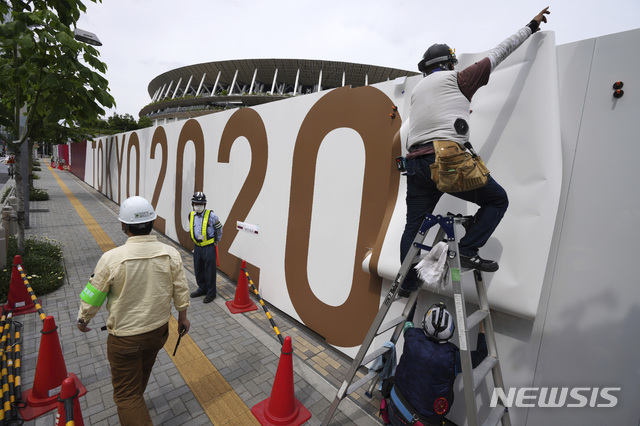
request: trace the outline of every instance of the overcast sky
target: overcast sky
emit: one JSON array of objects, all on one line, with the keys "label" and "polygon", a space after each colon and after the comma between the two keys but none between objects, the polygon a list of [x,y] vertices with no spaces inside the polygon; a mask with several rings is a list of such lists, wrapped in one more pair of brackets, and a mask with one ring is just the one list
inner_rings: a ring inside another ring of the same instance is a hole
[{"label": "overcast sky", "polygon": [[542,30],[554,31],[558,45],[614,33],[640,28],[640,1],[570,0],[540,2],[528,0],[384,0],[329,0],[319,1],[297,0],[224,0],[106,0],[97,4],[86,0],[87,11],[79,20],[78,27],[96,34],[104,45],[98,49],[109,70],[106,75],[117,106],[106,115],[129,113],[137,120],[139,111],[151,101],[147,86],[153,78],[172,69],[197,63],[235,59],[280,58],[320,59],[361,63],[414,70],[424,51],[433,43],[448,43],[458,54],[486,51],[526,24],[545,6],[550,6],[549,21]]}]

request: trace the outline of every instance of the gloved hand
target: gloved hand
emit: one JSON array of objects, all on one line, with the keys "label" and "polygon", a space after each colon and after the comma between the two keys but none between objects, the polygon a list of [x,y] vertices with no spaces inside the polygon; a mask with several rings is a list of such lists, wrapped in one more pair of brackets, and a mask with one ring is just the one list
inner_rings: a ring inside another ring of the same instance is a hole
[{"label": "gloved hand", "polygon": [[547,19],[545,15],[550,14],[549,7],[544,8],[539,14],[534,17],[533,20],[537,22],[538,26],[533,32],[535,32],[534,33],[540,29],[540,25],[542,22],[547,23]]}]

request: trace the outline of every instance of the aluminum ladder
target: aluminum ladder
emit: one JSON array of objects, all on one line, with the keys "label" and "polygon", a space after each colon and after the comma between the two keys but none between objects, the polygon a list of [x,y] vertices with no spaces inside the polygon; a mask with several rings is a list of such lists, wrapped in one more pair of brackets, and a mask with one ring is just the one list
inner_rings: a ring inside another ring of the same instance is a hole
[{"label": "aluminum ladder", "polygon": [[[366,355],[375,337],[395,328],[390,341],[396,344],[404,325],[417,299],[419,291],[414,291],[409,297],[401,315],[383,324],[391,304],[396,300],[398,291],[408,272],[418,261],[420,250],[430,250],[431,246],[423,245],[428,232],[434,225],[441,225],[434,242],[441,241],[445,235],[448,249],[449,280],[452,284],[453,294],[456,310],[456,325],[458,330],[464,395],[467,411],[468,426],[495,426],[502,421],[502,426],[511,426],[508,409],[500,402],[490,412],[484,422],[479,423],[476,399],[476,391],[487,375],[491,372],[495,386],[504,389],[504,386],[491,319],[488,300],[481,271],[473,270],[480,309],[467,317],[461,280],[463,272],[460,263],[458,244],[455,231],[456,225],[464,225],[471,217],[448,214],[447,216],[433,215],[426,216],[399,271],[346,375],[344,380],[322,423],[323,426],[328,425],[342,399],[370,381],[370,386],[367,395],[371,395],[378,381],[378,372],[372,370],[352,384],[357,371],[388,351],[387,347],[382,347]],[[473,370],[472,366],[468,330],[477,326],[480,322],[484,323],[488,354],[484,361]]]}]

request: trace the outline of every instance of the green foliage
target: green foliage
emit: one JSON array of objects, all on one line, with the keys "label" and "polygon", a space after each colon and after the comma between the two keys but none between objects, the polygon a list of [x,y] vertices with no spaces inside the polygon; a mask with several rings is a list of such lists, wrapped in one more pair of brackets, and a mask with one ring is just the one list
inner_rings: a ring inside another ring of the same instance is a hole
[{"label": "green foliage", "polygon": [[138,121],[138,124],[139,128],[151,127],[153,124],[152,120],[149,117],[145,116],[141,116]]},{"label": "green foliage", "polygon": [[49,196],[47,191],[43,189],[39,189],[32,187],[30,187],[29,196],[30,201],[44,201],[49,200]]},{"label": "green foliage", "polygon": [[[63,140],[81,141],[88,137],[83,124],[105,114],[104,108],[112,108],[116,104],[108,89],[108,82],[104,76],[107,68],[105,63],[99,60],[100,53],[93,47],[75,39],[73,30],[82,12],[87,10],[82,0],[14,0],[10,2],[3,0],[0,4],[0,113],[0,125],[5,127],[6,132],[1,135],[11,145],[16,154],[16,163],[20,162],[20,152],[17,148],[29,139],[48,143]],[[23,171],[17,168],[15,176],[17,198],[22,204],[26,195],[22,192]],[[24,217],[18,217],[18,246],[21,253],[25,250]],[[90,0],[97,3],[102,0]]]},{"label": "green foliage", "polygon": [[[47,191],[43,189],[38,189],[30,186],[29,191],[29,201],[44,201],[49,200],[49,196]],[[4,203],[10,192],[13,188],[13,184],[9,186],[6,186],[2,196],[1,202]]]},{"label": "green foliage", "polygon": [[[23,266],[32,289],[37,296],[41,296],[53,292],[64,284],[65,270],[62,260],[62,247],[60,243],[54,240],[42,237],[31,237],[25,241],[25,254],[22,256]],[[9,245],[6,268],[0,270],[0,301],[6,301],[7,299],[11,279],[13,260],[17,252],[17,246],[16,239],[12,237],[9,240]]]},{"label": "green foliage", "polygon": [[10,191],[13,189],[13,185],[6,185],[2,197],[1,202],[4,203],[6,199],[9,195]]},{"label": "green foliage", "polygon": [[106,120],[102,119],[97,119],[87,123],[86,133],[94,137],[100,135],[111,135],[139,129],[152,126],[152,120],[146,116],[140,117],[137,123],[131,115],[126,113],[122,115],[115,113]]},{"label": "green foliage", "polygon": [[[29,136],[45,141],[57,137],[66,137],[80,141],[85,135],[78,131],[77,125],[105,114],[103,107],[112,108],[115,102],[108,92],[108,82],[103,76],[107,65],[99,60],[99,52],[93,47],[75,39],[72,28],[86,8],[81,0],[33,0],[26,2],[13,1],[11,6],[4,1],[0,3],[0,14],[8,17],[0,26],[0,123],[12,131],[14,139],[22,141]],[[19,124],[17,118],[21,114],[26,115],[26,131],[19,135]],[[18,114],[16,107],[22,109]]]}]

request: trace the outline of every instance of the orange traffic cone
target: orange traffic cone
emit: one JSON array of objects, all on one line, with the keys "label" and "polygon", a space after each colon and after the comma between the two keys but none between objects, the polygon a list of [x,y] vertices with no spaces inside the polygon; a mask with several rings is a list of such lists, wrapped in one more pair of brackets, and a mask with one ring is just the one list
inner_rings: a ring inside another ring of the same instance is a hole
[{"label": "orange traffic cone", "polygon": [[22,260],[20,255],[15,255],[14,260],[7,303],[3,306],[7,310],[13,310],[13,315],[18,315],[36,312],[37,308],[34,303],[35,299],[40,305],[40,301],[31,297],[16,265],[22,265]]},{"label": "orange traffic cone", "polygon": [[25,407],[20,408],[21,415],[25,421],[38,417],[56,408],[58,395],[61,391],[61,386],[64,380],[68,378],[73,379],[78,390],[79,396],[86,394],[86,389],[74,373],[67,373],[55,322],[53,316],[47,316],[43,323],[42,335],[34,380],[33,387],[23,393],[23,399],[26,403]]},{"label": "orange traffic cone", "polygon": [[270,398],[268,398],[252,407],[251,411],[257,419],[263,425],[286,425],[297,426],[302,424],[308,420],[311,416],[309,411],[300,401],[295,398],[294,391],[293,365],[292,358],[292,342],[291,337],[286,336],[282,347],[281,354]]},{"label": "orange traffic cone", "polygon": [[63,426],[72,421],[74,426],[84,426],[80,405],[78,399],[79,391],[76,387],[74,379],[70,378],[66,378],[62,383],[60,394],[58,398],[58,411],[55,420],[55,426]]},{"label": "orange traffic cone", "polygon": [[246,261],[243,260],[241,266],[240,276],[239,276],[234,301],[227,301],[226,304],[231,313],[235,314],[250,311],[256,310],[259,308],[250,299],[249,295],[248,282],[247,277],[245,272],[246,268]]}]

